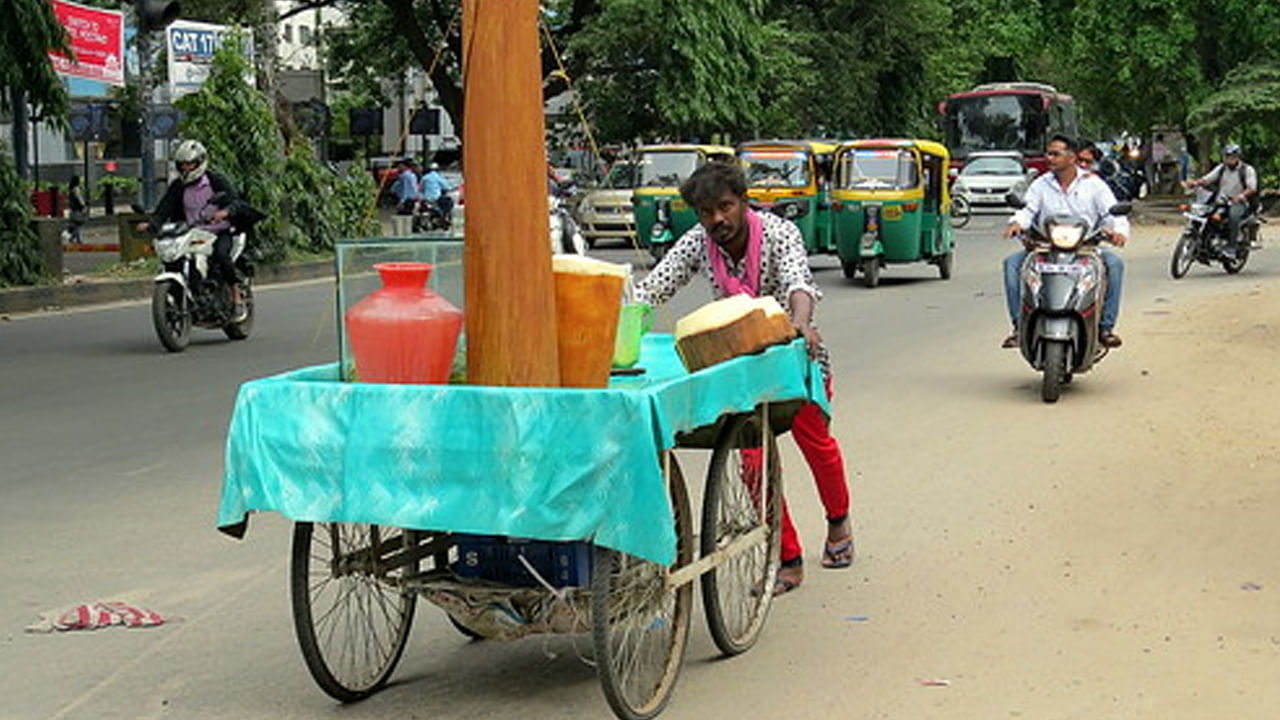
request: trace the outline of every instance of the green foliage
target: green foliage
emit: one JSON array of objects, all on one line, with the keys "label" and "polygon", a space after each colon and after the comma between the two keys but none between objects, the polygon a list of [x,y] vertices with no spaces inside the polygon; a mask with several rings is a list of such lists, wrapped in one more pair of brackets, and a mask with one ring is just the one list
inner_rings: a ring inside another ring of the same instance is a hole
[{"label": "green foliage", "polygon": [[37,113],[56,123],[65,119],[68,102],[68,95],[62,82],[55,72],[46,52],[51,48],[69,53],[65,31],[58,21],[48,0],[4,0],[0,5],[0,109],[10,110],[10,90],[22,90]]},{"label": "green foliage", "polygon": [[177,105],[187,113],[183,126],[183,136],[200,140],[209,151],[210,167],[226,176],[239,190],[244,200],[268,217],[254,228],[259,249],[267,261],[282,261],[292,250],[314,252],[331,250],[338,237],[370,234],[372,230],[365,216],[367,201],[375,194],[370,180],[362,174],[351,177],[339,177],[320,163],[308,141],[297,137],[287,152],[266,97],[243,80],[250,68],[239,47],[239,39],[229,39],[216,55],[210,75],[199,92],[181,98]]},{"label": "green foliage", "polygon": [[106,188],[111,187],[114,194],[117,198],[121,195],[132,196],[136,195],[140,189],[141,184],[139,179],[131,176],[127,176],[108,175],[98,179],[97,185],[101,193],[105,194]]},{"label": "green foliage", "polygon": [[365,220],[369,201],[377,190],[368,174],[360,172],[347,176],[340,176],[317,161],[310,145],[305,139],[298,138],[293,143],[286,159],[281,183],[289,220],[289,243],[291,247],[315,253],[331,252],[338,238],[373,235],[379,227],[375,218]]},{"label": "green foliage", "polygon": [[0,141],[0,287],[11,285],[32,284],[41,279],[42,265],[38,237],[32,228],[33,210],[29,196],[29,186],[18,178],[5,144]]}]

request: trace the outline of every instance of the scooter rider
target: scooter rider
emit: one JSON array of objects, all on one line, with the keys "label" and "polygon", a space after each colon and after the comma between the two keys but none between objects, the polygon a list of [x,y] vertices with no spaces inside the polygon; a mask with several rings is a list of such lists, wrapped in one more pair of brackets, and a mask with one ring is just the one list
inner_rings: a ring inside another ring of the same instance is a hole
[{"label": "scooter rider", "polygon": [[453,200],[448,194],[453,189],[445,178],[440,174],[440,167],[438,163],[432,162],[429,167],[428,172],[424,174],[421,180],[421,194],[424,201],[435,205],[442,217],[449,218],[453,208]]},{"label": "scooter rider", "polygon": [[1230,242],[1225,251],[1234,253],[1240,238],[1240,229],[1244,219],[1253,211],[1257,195],[1257,174],[1255,168],[1241,160],[1241,147],[1233,143],[1223,147],[1223,161],[1206,175],[1198,179],[1186,181],[1184,185],[1188,188],[1211,186],[1215,188],[1219,196],[1227,199],[1229,203],[1228,216],[1229,238]]},{"label": "scooter rider", "polygon": [[[1077,165],[1077,144],[1067,136],[1055,135],[1047,144],[1046,154],[1050,171],[1043,174],[1030,184],[1025,197],[1025,205],[1012,216],[1003,234],[1006,239],[1017,237],[1027,229],[1036,226],[1046,217],[1061,214],[1081,216],[1094,227],[1101,221],[1110,232],[1112,243],[1119,247],[1126,243],[1129,232],[1128,220],[1123,217],[1113,217],[1108,213],[1117,200],[1111,190],[1099,176]],[[1107,275],[1107,286],[1099,332],[1099,343],[1108,348],[1120,347],[1122,340],[1114,331],[1119,312],[1124,268],[1123,261],[1116,253],[1100,248]],[[1004,262],[1005,295],[1009,314],[1014,330],[1002,343],[1003,348],[1017,348],[1017,325],[1020,312],[1020,267],[1035,243],[1027,235],[1023,241],[1025,247],[1008,256]]]},{"label": "scooter rider", "polygon": [[[234,187],[226,178],[208,169],[207,152],[203,144],[195,140],[183,140],[176,149],[173,157],[178,176],[171,182],[156,208],[151,220],[138,224],[137,229],[141,232],[154,232],[165,222],[184,222],[189,226],[217,234],[210,263],[211,277],[218,277],[230,288],[233,305],[233,321],[244,319],[246,312],[235,277],[235,270],[230,256],[232,244],[231,225],[230,219],[242,206]],[[218,207],[212,203],[214,196],[221,196]]]}]

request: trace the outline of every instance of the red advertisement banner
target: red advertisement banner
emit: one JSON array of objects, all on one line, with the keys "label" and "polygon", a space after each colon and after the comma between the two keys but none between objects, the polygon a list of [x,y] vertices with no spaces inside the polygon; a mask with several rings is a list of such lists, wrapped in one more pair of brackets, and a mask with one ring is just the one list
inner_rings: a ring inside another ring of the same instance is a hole
[{"label": "red advertisement banner", "polygon": [[57,73],[67,76],[79,77],[119,86],[125,85],[124,68],[124,32],[123,13],[119,11],[103,10],[60,0],[50,0],[56,16],[67,32],[69,43],[75,57],[74,61],[57,52],[50,52],[49,56]]}]

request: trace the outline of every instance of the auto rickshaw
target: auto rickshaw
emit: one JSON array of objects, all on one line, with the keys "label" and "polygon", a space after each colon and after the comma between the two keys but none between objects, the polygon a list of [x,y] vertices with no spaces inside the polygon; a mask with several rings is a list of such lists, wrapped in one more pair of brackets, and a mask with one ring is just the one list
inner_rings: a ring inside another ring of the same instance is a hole
[{"label": "auto rickshaw", "polygon": [[795,223],[801,231],[808,254],[836,253],[829,194],[832,163],[838,143],[804,140],[762,140],[743,143],[738,146],[737,154],[747,178],[749,198],[753,207],[770,211]]},{"label": "auto rickshaw", "polygon": [[888,264],[907,263],[924,261],[937,266],[942,279],[949,279],[952,271],[954,240],[948,217],[951,203],[947,186],[948,152],[944,146],[932,141],[908,139],[868,139],[842,143],[836,152],[832,205],[838,255],[846,278],[852,279],[861,271],[866,287],[873,288],[878,285],[882,267]]},{"label": "auto rickshaw", "polygon": [[709,161],[733,162],[734,150],[729,146],[686,144],[665,144],[639,147],[636,154],[638,167],[637,184],[632,200],[639,243],[648,247],[655,260],[660,260],[675,241],[697,222],[695,211],[687,206],[679,194],[679,186],[699,167]]}]

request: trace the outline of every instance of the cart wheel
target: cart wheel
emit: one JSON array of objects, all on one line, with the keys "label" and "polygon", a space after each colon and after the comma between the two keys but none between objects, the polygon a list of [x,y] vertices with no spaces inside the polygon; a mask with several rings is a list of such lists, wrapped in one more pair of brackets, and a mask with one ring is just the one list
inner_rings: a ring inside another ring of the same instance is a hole
[{"label": "cart wheel", "polygon": [[387,682],[407,642],[417,595],[405,591],[402,580],[418,571],[419,560],[396,561],[392,554],[417,544],[418,533],[402,529],[360,524],[299,522],[295,524],[290,575],[295,629],[306,664],[317,684],[328,694],[341,702],[352,702],[366,698]]},{"label": "cart wheel", "polygon": [[[762,442],[758,415],[739,415],[725,426],[716,442],[709,467],[702,509],[701,557],[723,550],[754,533],[755,538],[731,557],[702,576],[702,592],[709,628],[716,645],[726,655],[736,655],[750,648],[755,642],[764,623],[772,598],[772,584],[779,568],[781,472],[774,435],[767,426],[764,432],[766,442]],[[767,482],[761,483],[763,456],[768,455]]]},{"label": "cart wheel", "polygon": [[[606,699],[616,715],[624,720],[642,720],[656,716],[668,702],[677,678],[687,643],[692,606],[692,582],[669,588],[664,582],[670,571],[662,566],[597,545],[593,559],[592,596],[593,637],[597,670]],[[693,562],[692,523],[686,486],[676,458],[671,454],[668,480],[677,534],[677,569]]]}]

